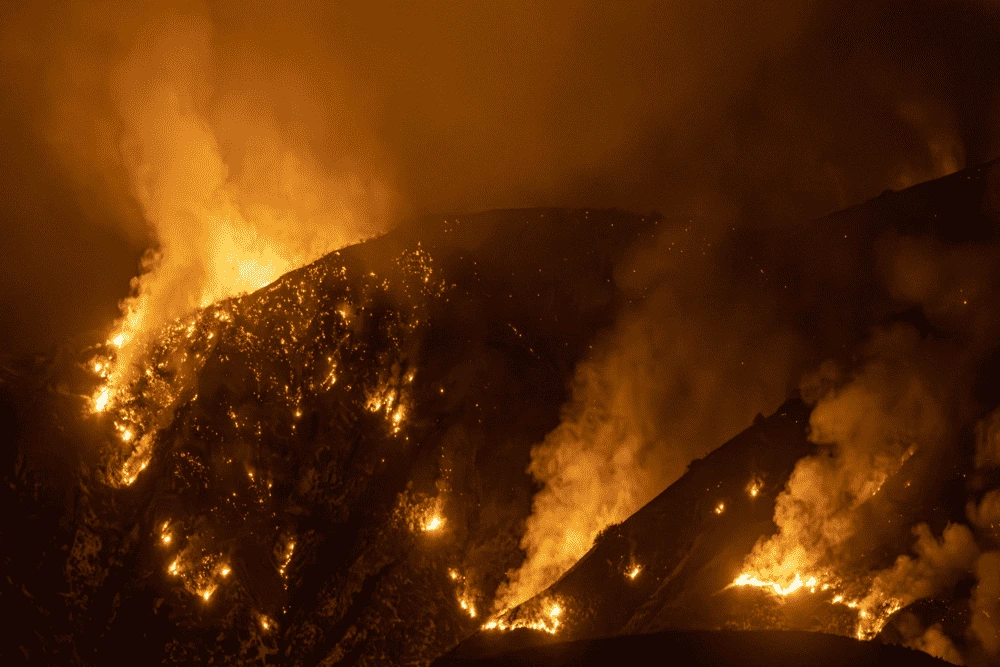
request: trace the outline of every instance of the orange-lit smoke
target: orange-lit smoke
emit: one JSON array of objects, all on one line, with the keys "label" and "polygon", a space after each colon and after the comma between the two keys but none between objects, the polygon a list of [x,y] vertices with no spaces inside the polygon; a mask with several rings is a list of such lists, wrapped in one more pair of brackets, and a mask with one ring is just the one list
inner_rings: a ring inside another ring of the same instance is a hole
[{"label": "orange-lit smoke", "polygon": [[824,365],[819,376],[810,379],[804,393],[823,392],[810,417],[811,439],[822,447],[820,453],[798,461],[784,492],[777,498],[774,520],[779,530],[776,535],[757,544],[748,558],[746,571],[755,577],[787,586],[795,577],[823,573],[842,561],[844,545],[863,529],[871,511],[878,512],[883,524],[894,519],[879,512],[878,497],[884,486],[895,478],[915,453],[939,448],[948,435],[944,409],[932,390],[932,382],[907,359],[919,342],[914,332],[901,328],[881,333],[871,345],[869,362],[851,379],[839,379],[833,366]]},{"label": "orange-lit smoke", "polygon": [[[373,176],[370,163],[328,168],[307,149],[286,139],[263,99],[247,94],[248,103],[237,95],[222,99],[213,91],[214,52],[212,22],[202,15],[175,13],[165,21],[151,21],[137,31],[128,54],[112,74],[111,91],[121,122],[120,150],[124,168],[156,246],[144,258],[141,274],[133,281],[132,296],[122,303],[123,317],[109,337],[116,358],[107,373],[112,400],[149,335],[174,318],[218,300],[263,287],[281,275],[339,247],[384,229],[389,215],[390,197],[387,182]],[[247,128],[236,148],[224,155],[217,128],[233,134],[233,127]]]},{"label": "orange-lit smoke", "polygon": [[[628,517],[683,474],[689,464],[750,424],[755,414],[774,410],[785,397],[787,377],[798,345],[792,333],[776,324],[766,305],[742,301],[732,294],[712,292],[710,274],[717,269],[714,240],[705,229],[679,224],[663,230],[653,247],[643,249],[616,269],[616,280],[623,289],[649,295],[641,307],[624,315],[576,369],[570,402],[563,408],[562,423],[532,450],[529,472],[542,487],[535,497],[520,546],[527,556],[520,568],[508,573],[508,581],[497,593],[496,606],[499,611],[520,603],[549,586],[588,551],[601,530]],[[771,341],[767,347],[755,343],[764,337]]]}]

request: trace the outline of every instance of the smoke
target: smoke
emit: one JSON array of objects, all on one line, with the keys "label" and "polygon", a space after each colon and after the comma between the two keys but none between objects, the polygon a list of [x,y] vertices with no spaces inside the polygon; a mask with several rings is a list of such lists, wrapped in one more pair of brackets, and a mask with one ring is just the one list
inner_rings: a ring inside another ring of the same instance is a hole
[{"label": "smoke", "polygon": [[[972,614],[967,633],[986,655],[984,662],[989,663],[1000,657],[1000,551],[995,550],[1000,542],[1000,489],[994,488],[989,490],[976,502],[970,500],[967,504],[968,519],[974,527],[981,543],[991,548],[979,557],[975,569],[977,584],[973,590],[969,602]],[[998,425],[1000,421],[1000,410],[996,410],[979,422],[976,429],[976,468],[982,470],[1000,467],[998,443]]]},{"label": "smoke", "polygon": [[[853,603],[860,609],[858,636],[874,637],[890,614],[920,599],[955,595],[958,583],[975,575],[981,581],[969,600],[974,615],[968,631],[988,653],[995,650],[996,628],[987,596],[992,590],[990,548],[996,548],[997,490],[982,489],[989,475],[967,482],[970,493],[984,493],[977,501],[969,499],[965,512],[970,524],[947,523],[938,539],[926,522],[914,526],[913,554],[900,554],[890,568],[879,563],[896,550],[905,530],[932,498],[940,498],[950,462],[966,457],[982,470],[996,467],[996,411],[979,420],[985,408],[995,407],[997,397],[983,390],[993,378],[983,378],[984,362],[994,357],[997,331],[996,245],[987,243],[945,243],[930,238],[902,237],[889,230],[879,242],[885,287],[901,307],[915,306],[926,319],[919,328],[903,323],[879,329],[855,355],[854,370],[846,374],[830,361],[802,380],[802,397],[816,403],[810,419],[810,439],[821,447],[818,453],[799,461],[776,505],[774,520],[779,532],[757,544],[744,565],[754,577],[787,585],[794,577],[812,575],[857,598]],[[900,629],[911,645],[959,664],[981,664],[985,661],[938,625]]]},{"label": "smoke", "polygon": [[[132,281],[132,295],[121,304],[123,318],[109,338],[116,348],[116,364],[109,381],[113,393],[129,376],[132,361],[161,326],[175,318],[223,298],[263,287],[284,273],[338,248],[386,229],[392,212],[393,198],[389,180],[375,170],[373,155],[358,155],[354,165],[343,160],[336,170],[327,168],[309,149],[292,141],[262,100],[252,106],[220,89],[213,76],[217,58],[212,21],[196,4],[190,12],[172,11],[146,18],[137,28],[126,55],[109,72],[109,92],[120,122],[119,148],[121,164],[155,245],[145,254],[140,275]],[[224,143],[242,132],[237,150],[225,154]],[[356,139],[349,148],[358,150]]]},{"label": "smoke", "polygon": [[972,617],[969,627],[969,634],[977,641],[985,653],[995,659],[1000,653],[1000,552],[993,551],[982,554],[976,564],[976,571],[978,582],[972,593],[970,602]]},{"label": "smoke", "polygon": [[810,417],[810,439],[820,446],[820,452],[797,462],[784,492],[777,498],[774,519],[779,533],[758,543],[747,560],[758,579],[789,584],[796,576],[828,571],[848,559],[852,538],[860,537],[876,546],[901,519],[896,507],[880,498],[880,494],[904,469],[911,476],[918,472],[910,459],[917,455],[925,461],[949,441],[949,424],[943,398],[935,393],[941,377],[932,377],[915,362],[928,347],[910,327],[900,326],[878,332],[865,349],[866,362],[851,376],[839,378],[830,364],[822,366],[818,376],[807,378],[805,396],[825,389]]},{"label": "smoke", "polygon": [[874,579],[865,606],[870,607],[882,600],[891,599],[901,606],[905,606],[916,600],[929,598],[947,591],[955,586],[961,578],[971,573],[980,554],[972,532],[968,527],[961,524],[947,524],[939,541],[935,538],[927,524],[919,524],[912,530],[918,539],[913,548],[916,558],[904,554],[900,556],[893,567],[879,572]]},{"label": "smoke", "polygon": [[[216,154],[197,167],[219,191],[188,192],[204,210],[225,210],[227,197],[256,235],[242,245],[273,241],[273,225],[296,219],[273,253],[288,263],[359,235],[338,209],[348,207],[353,223],[373,234],[404,214],[537,205],[605,206],[684,213],[722,211],[734,214],[728,225],[817,216],[895,187],[930,178],[995,154],[995,100],[981,91],[995,90],[999,69],[992,39],[997,17],[989,5],[968,3],[956,10],[928,0],[913,3],[749,2],[641,3],[610,9],[579,0],[548,4],[509,0],[482,7],[445,2],[399,4],[302,2],[289,6],[227,0],[176,0],[154,6],[120,2],[16,3],[5,5],[2,33],[3,89],[12,103],[0,109],[19,135],[8,166],[45,186],[10,189],[0,201],[17,231],[1,291],[20,320],[59,321],[65,326],[32,326],[37,344],[81,323],[69,320],[81,309],[51,266],[72,261],[77,292],[92,309],[122,297],[123,279],[107,277],[107,254],[121,258],[123,238],[135,254],[114,263],[116,277],[149,246],[167,246],[161,264],[196,241],[160,238],[173,223],[147,219],[176,182],[162,173],[171,139],[150,136],[150,106],[176,142],[196,141],[191,157]],[[118,240],[84,248],[60,228],[109,226]],[[137,163],[152,169],[160,192],[140,193]],[[45,317],[30,314],[38,302],[25,284],[51,295]],[[66,191],[57,212],[43,195],[52,180]],[[220,269],[185,261],[184,265],[210,284]],[[332,240],[316,230],[317,215],[342,227]],[[274,215],[249,211],[262,189]],[[285,238],[309,227],[301,247]],[[256,249],[257,265],[278,260]]]},{"label": "smoke", "polygon": [[941,624],[934,624],[905,644],[914,649],[921,651],[955,665],[964,665],[965,663],[961,653],[949,636],[945,633]]},{"label": "smoke", "polygon": [[683,474],[688,465],[746,427],[758,412],[772,411],[786,398],[788,380],[802,344],[795,332],[779,324],[774,310],[743,286],[712,280],[725,256],[714,234],[715,226],[677,221],[666,225],[653,244],[616,268],[615,283],[642,304],[623,314],[613,329],[596,342],[589,357],[577,367],[560,425],[532,450],[528,471],[539,485],[520,545],[527,556],[519,569],[508,572],[508,582],[498,591],[495,604],[499,611],[514,606],[549,586],[589,549],[600,530],[624,520]]},{"label": "smoke", "polygon": [[[616,271],[616,284],[643,304],[622,316],[577,370],[561,424],[533,449],[529,472],[540,486],[520,545],[527,557],[497,594],[497,609],[507,608],[549,586],[590,548],[596,535],[606,526],[623,520],[684,473],[686,466],[747,426],[755,414],[773,412],[797,382],[803,399],[813,405],[809,435],[821,451],[799,462],[776,506],[777,535],[758,544],[746,562],[756,577],[788,586],[798,574],[833,574],[861,553],[884,554],[910,533],[912,512],[900,498],[936,484],[934,469],[972,418],[968,388],[977,363],[992,345],[990,332],[997,330],[991,281],[995,248],[970,244],[947,246],[930,239],[902,236],[890,229],[880,234],[870,257],[859,247],[853,265],[828,264],[793,244],[778,252],[801,292],[790,298],[782,281],[768,282],[762,263],[760,283],[746,278],[733,266],[755,251],[727,241],[717,220],[667,224],[654,246],[640,251]],[[862,312],[899,312],[913,306],[957,340],[929,335],[906,323],[877,329],[860,348],[853,334]],[[845,348],[854,355],[848,366],[829,360],[803,376],[804,368]],[[884,298],[857,281],[865,275],[883,282]],[[837,319],[808,324],[816,308],[837,312]],[[852,563],[870,578],[885,562]],[[851,293],[864,297],[865,304],[851,302]]]}]

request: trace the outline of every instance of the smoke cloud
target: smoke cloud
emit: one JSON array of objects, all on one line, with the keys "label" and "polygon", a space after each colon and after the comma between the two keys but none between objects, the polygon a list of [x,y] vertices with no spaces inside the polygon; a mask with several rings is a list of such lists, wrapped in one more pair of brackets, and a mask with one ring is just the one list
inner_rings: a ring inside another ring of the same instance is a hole
[{"label": "smoke cloud", "polygon": [[941,378],[929,376],[915,361],[925,355],[927,346],[910,327],[900,326],[877,333],[865,350],[867,360],[854,375],[837,379],[830,364],[821,368],[823,377],[809,378],[806,383],[812,393],[824,385],[828,387],[816,404],[810,418],[810,439],[821,447],[819,454],[798,461],[784,492],[777,499],[774,519],[779,531],[775,536],[756,545],[748,560],[756,577],[788,585],[797,576],[831,571],[849,561],[858,548],[851,541],[859,537],[875,547],[898,529],[905,516],[879,493],[904,470],[909,479],[919,473],[917,463],[933,459],[932,454],[950,442],[950,429],[943,398],[935,393]]},{"label": "smoke cloud", "polygon": [[502,610],[518,604],[551,584],[589,549],[598,533],[607,526],[621,522],[683,474],[691,460],[704,455],[746,427],[757,413],[773,411],[787,397],[789,377],[804,345],[798,333],[783,324],[752,286],[712,280],[726,256],[718,241],[716,226],[683,221],[664,224],[653,246],[642,249],[616,269],[615,283],[642,304],[623,315],[575,371],[571,401],[564,407],[562,423],[532,450],[528,471],[543,488],[536,494],[521,545],[527,556],[520,568],[509,573],[509,582],[498,592],[496,607]]},{"label": "smoke cloud", "polygon": [[[272,244],[274,254],[254,249],[256,264],[279,266],[379,230],[409,214],[534,205],[609,206],[674,213],[727,213],[733,225],[818,215],[996,154],[995,99],[980,92],[997,89],[996,14],[986,2],[945,8],[930,0],[913,3],[753,2],[640,3],[611,9],[576,0],[544,5],[508,0],[484,8],[452,3],[294,3],[179,0],[154,6],[112,2],[6,4],[0,34],[7,137],[9,168],[34,186],[5,190],[0,202],[15,231],[1,290],[12,314],[4,345],[29,351],[100,319],[80,315],[86,309],[106,312],[127,290],[128,273],[148,247],[161,247],[160,276],[174,271],[171,256],[190,256],[190,245],[220,241],[197,231],[186,239],[168,238],[177,210],[197,204],[196,218],[235,207],[250,231],[230,234],[243,246]],[[218,261],[177,260],[208,284],[219,278]],[[201,159],[185,183],[177,174],[181,161]],[[207,180],[197,191],[189,189],[197,171]],[[175,300],[200,302],[200,288]],[[232,277],[235,291],[255,281]],[[81,245],[79,228],[95,241]]]}]

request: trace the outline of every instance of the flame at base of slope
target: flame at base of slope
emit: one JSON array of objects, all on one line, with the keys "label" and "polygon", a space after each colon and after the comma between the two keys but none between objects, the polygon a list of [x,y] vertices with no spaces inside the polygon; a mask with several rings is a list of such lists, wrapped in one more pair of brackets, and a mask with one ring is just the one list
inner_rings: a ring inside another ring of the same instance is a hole
[{"label": "flame at base of slope", "polygon": [[535,603],[531,603],[530,608],[520,607],[505,611],[491,619],[482,626],[482,630],[490,630],[509,631],[523,628],[543,632],[554,635],[559,631],[562,624],[561,619],[565,612],[564,601],[556,598],[546,598]]},{"label": "flame at base of slope", "polygon": [[841,605],[853,611],[856,615],[854,635],[858,640],[872,640],[879,634],[891,616],[903,606],[900,600],[869,594],[859,599],[852,598],[841,592],[845,588],[838,578],[826,574],[814,575],[806,575],[796,572],[790,580],[778,581],[762,579],[759,573],[743,572],[726,588],[755,588],[763,591],[778,600],[801,595],[821,595],[828,604]]}]

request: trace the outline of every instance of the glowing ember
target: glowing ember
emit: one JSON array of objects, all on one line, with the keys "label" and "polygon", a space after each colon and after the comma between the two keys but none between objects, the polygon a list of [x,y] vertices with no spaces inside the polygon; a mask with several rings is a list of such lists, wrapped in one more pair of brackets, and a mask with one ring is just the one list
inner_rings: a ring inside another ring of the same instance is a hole
[{"label": "glowing ember", "polygon": [[762,488],[762,482],[758,479],[755,478],[747,485],[746,490],[751,499],[756,498],[759,494]]},{"label": "glowing ember", "polygon": [[714,513],[718,515],[721,515],[725,510],[725,505],[723,502],[719,502],[714,509]]},{"label": "glowing ember", "polygon": [[291,561],[296,545],[295,539],[290,539],[287,543],[282,554],[278,570],[281,576],[285,577],[288,566]]},{"label": "glowing ember", "polygon": [[635,565],[625,574],[629,579],[634,580],[638,576],[641,571],[641,566]]},{"label": "glowing ember", "polygon": [[437,516],[433,516],[424,526],[424,531],[437,531],[443,525],[444,521],[441,517]]}]

